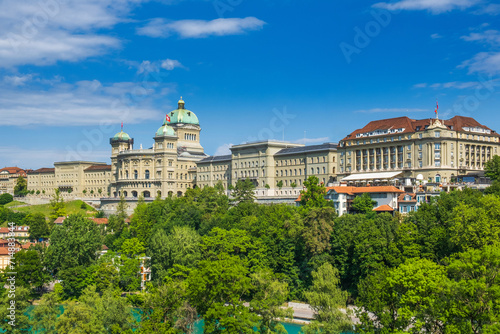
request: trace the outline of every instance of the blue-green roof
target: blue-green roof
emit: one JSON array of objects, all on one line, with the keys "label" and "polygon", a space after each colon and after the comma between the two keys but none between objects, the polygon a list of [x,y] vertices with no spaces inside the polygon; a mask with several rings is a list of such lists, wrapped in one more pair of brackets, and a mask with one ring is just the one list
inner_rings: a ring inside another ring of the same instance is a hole
[{"label": "blue-green roof", "polygon": [[121,130],[119,133],[115,134],[115,136],[111,139],[116,140],[122,140],[127,141],[131,139],[129,135]]},{"label": "blue-green roof", "polygon": [[[170,122],[167,124],[178,124],[176,123],[192,124],[199,125],[199,121],[197,115],[196,117],[195,113],[189,110],[185,109],[177,109],[168,113],[168,114],[170,118]],[[164,125],[166,124],[166,120],[165,119]]]},{"label": "blue-green roof", "polygon": [[164,124],[157,130],[156,135],[157,136],[175,136],[175,132],[173,128],[169,126]]}]

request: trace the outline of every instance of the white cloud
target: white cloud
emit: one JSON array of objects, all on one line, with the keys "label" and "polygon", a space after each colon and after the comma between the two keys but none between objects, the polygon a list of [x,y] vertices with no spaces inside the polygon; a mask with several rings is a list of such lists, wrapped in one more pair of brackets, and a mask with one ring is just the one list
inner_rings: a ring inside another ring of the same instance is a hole
[{"label": "white cloud", "polygon": [[144,60],[138,67],[137,73],[139,74],[146,73],[156,73],[163,69],[170,71],[176,68],[185,68],[178,60],[168,59],[164,59],[166,60],[154,61]]},{"label": "white cloud", "polygon": [[245,18],[220,18],[209,21],[203,20],[188,20],[170,21],[160,18],[153,19],[145,26],[137,29],[137,33],[144,36],[165,38],[177,33],[181,38],[203,38],[211,36],[238,35],[253,30],[260,30],[265,24],[265,22],[254,17],[247,17]]},{"label": "white cloud", "polygon": [[47,89],[42,89],[38,86],[11,87],[7,85],[0,86],[0,119],[2,119],[2,125],[23,126],[34,124],[56,126],[71,126],[94,125],[117,123],[123,121],[127,123],[136,123],[146,120],[161,119],[162,112],[153,106],[154,102],[162,97],[159,92],[164,85],[149,83],[120,82],[108,85],[104,85],[95,79],[91,81],[80,81],[73,85],[62,83],[58,83]]},{"label": "white cloud", "polygon": [[428,109],[410,108],[371,108],[373,109],[368,109],[358,110],[354,112],[365,113],[389,113],[393,112],[395,113],[416,112],[426,112],[430,111]]},{"label": "white cloud", "polygon": [[104,35],[95,31],[114,27],[118,23],[127,21],[130,11],[142,0],[89,0],[85,1],[75,0],[24,1],[12,0],[5,0],[0,3],[0,67],[12,67],[29,64],[40,65],[49,65],[61,61],[77,61],[106,53],[111,49],[119,48],[121,43],[118,38]]},{"label": "white cloud", "polygon": [[214,154],[214,156],[229,155],[231,154],[230,147],[234,145],[232,143],[228,143],[222,145],[217,148]]},{"label": "white cloud", "polygon": [[172,70],[175,68],[182,68],[183,66],[178,60],[166,59],[161,63],[161,68],[168,70]]},{"label": "white cloud", "polygon": [[458,81],[441,83],[426,84],[428,83],[417,84],[412,87],[417,88],[422,88],[443,89],[460,89],[458,90],[466,89],[470,89],[479,87],[483,87],[486,84],[492,85],[496,85],[496,80],[489,80],[487,81],[474,81],[462,82]]},{"label": "white cloud", "polygon": [[480,0],[402,0],[397,2],[391,3],[381,2],[374,5],[374,7],[383,8],[390,10],[427,10],[435,14],[449,11],[457,9],[461,10],[472,7],[476,5],[482,1]]},{"label": "white cloud", "polygon": [[18,75],[6,76],[2,79],[8,84],[16,87],[18,86],[22,86],[26,84],[28,82],[32,80],[33,76],[32,74],[28,74],[26,75]]},{"label": "white cloud", "polygon": [[496,30],[486,30],[486,31],[478,33],[472,33],[466,36],[462,36],[461,38],[466,41],[470,41],[481,42],[492,45],[493,46],[499,46],[500,44],[500,32]]},{"label": "white cloud", "polygon": [[443,36],[437,33],[435,33],[430,36],[432,39],[438,39],[443,38]]},{"label": "white cloud", "polygon": [[481,52],[476,55],[471,59],[464,62],[458,68],[468,68],[469,74],[476,73],[483,73],[491,75],[500,75],[500,52]]},{"label": "white cloud", "polygon": [[304,138],[294,141],[294,143],[304,144],[306,145],[310,144],[323,143],[327,142],[331,139],[328,137],[320,137],[318,138]]}]

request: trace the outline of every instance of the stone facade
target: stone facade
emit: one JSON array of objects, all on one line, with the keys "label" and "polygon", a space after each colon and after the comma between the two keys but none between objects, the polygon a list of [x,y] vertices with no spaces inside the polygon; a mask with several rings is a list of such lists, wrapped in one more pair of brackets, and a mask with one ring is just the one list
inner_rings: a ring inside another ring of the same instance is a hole
[{"label": "stone facade", "polygon": [[181,97],[177,109],[168,113],[163,125],[159,128],[154,137],[154,145],[148,149],[133,149],[133,139],[122,130],[109,140],[112,148],[111,163],[111,172],[112,178],[110,186],[110,198],[103,201],[116,202],[112,198],[118,198],[122,195],[127,198],[137,198],[141,195],[145,198],[149,198],[173,196],[182,196],[187,189],[194,187],[196,179],[196,162],[206,157],[203,148],[200,143],[200,135],[201,129],[197,116],[191,111],[184,108],[184,102]]},{"label": "stone facade", "polygon": [[496,132],[481,124],[469,117],[456,116],[448,120],[432,119],[415,120],[404,117],[375,121],[371,122],[364,127],[353,132],[339,142],[339,180],[345,177],[363,173],[376,173],[393,171],[402,173],[397,177],[406,180],[407,185],[417,181],[443,183],[453,182],[457,179],[469,175],[473,175],[483,171],[485,163],[498,153],[499,141],[500,136]]},{"label": "stone facade", "polygon": [[109,187],[111,179],[111,166],[105,163],[82,161],[72,161],[68,162],[58,162],[54,163],[54,168],[41,168],[27,173],[28,190],[35,190],[35,196],[53,196],[55,189],[59,189],[62,196],[69,199],[78,197],[95,198],[106,196],[109,192]]},{"label": "stone facade", "polygon": [[6,167],[1,169],[0,170],[0,194],[7,193],[14,195],[14,189],[17,183],[18,176],[22,176],[26,178],[26,171],[18,167]]},{"label": "stone facade", "polygon": [[336,157],[337,145],[330,143],[308,146],[286,142],[276,141],[265,141],[261,142],[249,143],[231,146],[231,155],[209,157],[197,162],[197,183],[198,187],[214,186],[220,181],[225,189],[229,189],[229,185],[235,186],[238,180],[250,179],[256,187],[256,192],[257,199],[262,200],[269,198],[291,198],[295,199],[303,188],[303,183],[309,176],[313,175],[319,178],[320,182],[327,184],[335,181],[337,164]]}]

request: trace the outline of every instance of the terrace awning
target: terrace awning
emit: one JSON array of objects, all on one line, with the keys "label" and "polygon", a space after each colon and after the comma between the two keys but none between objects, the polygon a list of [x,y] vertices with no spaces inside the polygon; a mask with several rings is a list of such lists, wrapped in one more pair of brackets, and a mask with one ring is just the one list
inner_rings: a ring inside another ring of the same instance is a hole
[{"label": "terrace awning", "polygon": [[391,179],[403,173],[402,171],[398,172],[388,172],[370,173],[366,173],[352,174],[340,180],[341,181],[352,181],[373,180],[386,180]]}]

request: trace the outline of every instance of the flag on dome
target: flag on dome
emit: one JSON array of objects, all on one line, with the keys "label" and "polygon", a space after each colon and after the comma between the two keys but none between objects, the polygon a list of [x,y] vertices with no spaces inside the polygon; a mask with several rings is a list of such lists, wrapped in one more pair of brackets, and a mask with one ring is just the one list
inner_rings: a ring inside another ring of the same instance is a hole
[{"label": "flag on dome", "polygon": [[123,120],[121,123],[121,128],[123,131]]},{"label": "flag on dome", "polygon": [[436,103],[436,107],[435,112],[437,115],[438,111],[438,100]]},{"label": "flag on dome", "polygon": [[166,122],[170,122],[171,120],[168,114],[166,116]]}]

